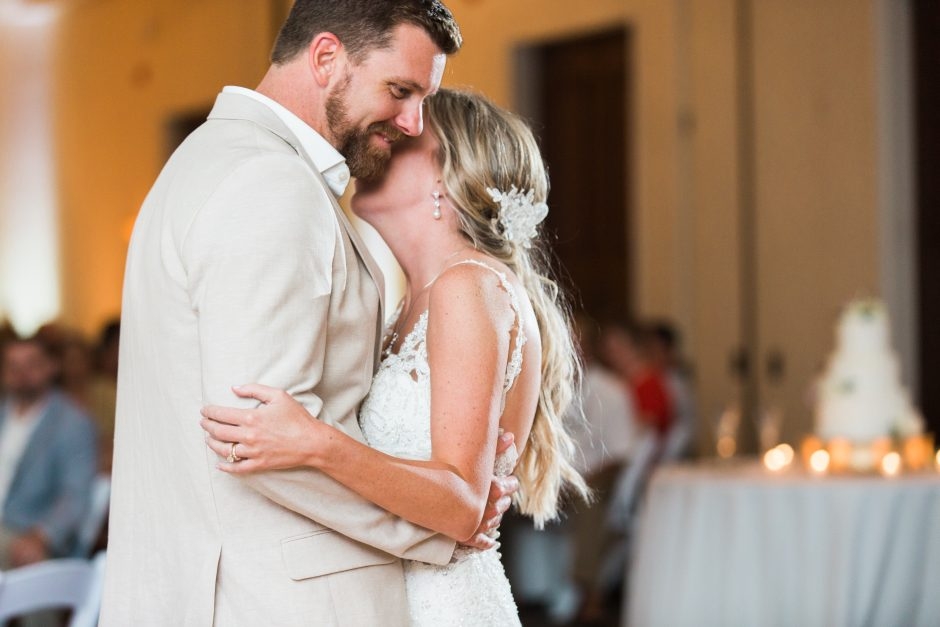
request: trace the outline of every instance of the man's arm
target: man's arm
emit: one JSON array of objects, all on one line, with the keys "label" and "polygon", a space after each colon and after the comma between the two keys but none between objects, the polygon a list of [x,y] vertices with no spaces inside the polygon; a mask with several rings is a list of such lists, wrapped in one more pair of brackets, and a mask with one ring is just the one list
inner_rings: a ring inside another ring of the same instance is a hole
[{"label": "man's arm", "polygon": [[[257,381],[284,389],[306,406],[310,413],[349,432],[359,430],[354,416],[324,416],[323,401],[310,391],[319,383],[325,365],[328,315],[332,290],[344,290],[344,285],[332,285],[332,265],[338,225],[327,193],[302,161],[288,155],[271,154],[254,158],[241,166],[224,181],[194,219],[181,251],[188,274],[191,303],[198,314],[204,403],[249,406],[231,392],[231,385]],[[453,541],[391,515],[319,472],[299,470],[262,473],[244,480],[253,488],[281,505],[345,535],[401,557],[435,563],[446,563],[452,555]],[[363,328],[371,327],[374,321],[362,320]],[[361,366],[372,372],[371,360]],[[216,457],[206,448],[213,465]]]}]

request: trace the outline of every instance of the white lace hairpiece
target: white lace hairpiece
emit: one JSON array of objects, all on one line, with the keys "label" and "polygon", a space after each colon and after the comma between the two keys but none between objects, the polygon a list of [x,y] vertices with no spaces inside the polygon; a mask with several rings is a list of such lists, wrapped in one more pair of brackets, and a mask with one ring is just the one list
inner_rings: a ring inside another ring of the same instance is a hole
[{"label": "white lace hairpiece", "polygon": [[531,241],[537,234],[537,225],[543,221],[548,213],[548,206],[545,202],[533,203],[534,190],[530,189],[527,193],[518,189],[513,185],[507,193],[494,188],[486,188],[487,192],[500,207],[497,220],[503,229],[503,234],[506,239],[527,248],[531,247]]}]

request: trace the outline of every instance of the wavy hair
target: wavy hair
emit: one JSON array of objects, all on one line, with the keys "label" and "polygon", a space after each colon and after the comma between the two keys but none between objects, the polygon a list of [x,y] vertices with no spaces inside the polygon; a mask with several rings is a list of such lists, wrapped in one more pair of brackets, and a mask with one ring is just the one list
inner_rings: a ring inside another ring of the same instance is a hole
[{"label": "wavy hair", "polygon": [[568,308],[556,282],[551,277],[548,251],[537,237],[528,248],[507,240],[497,219],[499,207],[487,192],[487,188],[534,190],[534,202],[545,202],[549,191],[549,181],[536,140],[527,124],[517,116],[496,106],[482,96],[463,91],[443,89],[426,100],[426,121],[441,145],[439,157],[446,192],[457,213],[460,230],[476,249],[502,262],[520,278],[535,312],[542,341],[541,378],[538,404],[529,440],[515,471],[521,486],[514,499],[520,512],[532,516],[538,527],[557,517],[561,492],[567,489],[588,498],[589,491],[583,479],[571,463],[576,447],[564,424],[564,417],[574,398],[582,369],[572,337]]}]

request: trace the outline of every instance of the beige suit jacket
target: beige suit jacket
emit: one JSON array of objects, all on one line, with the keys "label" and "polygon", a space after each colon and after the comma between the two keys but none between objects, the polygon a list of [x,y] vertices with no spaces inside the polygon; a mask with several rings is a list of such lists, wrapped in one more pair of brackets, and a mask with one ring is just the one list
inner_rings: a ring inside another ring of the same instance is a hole
[{"label": "beige suit jacket", "polygon": [[254,381],[287,389],[315,415],[361,440],[356,413],[373,377],[379,342],[381,275],[298,140],[268,107],[243,95],[222,93],[209,118],[172,156],[143,204],[130,245],[125,277],[108,562],[101,624],[107,627],[144,626],[405,625],[407,617],[400,557],[435,563],[447,563],[455,543],[388,514],[324,475],[311,470],[289,470],[236,478],[220,472],[199,426],[200,409],[204,404],[249,405],[233,396],[230,386]]}]

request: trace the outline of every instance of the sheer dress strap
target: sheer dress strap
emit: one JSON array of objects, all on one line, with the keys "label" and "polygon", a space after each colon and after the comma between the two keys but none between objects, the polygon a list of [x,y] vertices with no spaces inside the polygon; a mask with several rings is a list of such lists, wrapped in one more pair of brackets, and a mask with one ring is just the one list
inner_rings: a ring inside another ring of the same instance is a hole
[{"label": "sheer dress strap", "polygon": [[447,269],[460,265],[475,265],[486,269],[494,273],[498,278],[501,286],[508,294],[510,298],[510,304],[515,316],[516,337],[514,345],[506,371],[503,389],[504,393],[508,392],[521,372],[523,357],[523,349],[526,343],[527,339],[522,327],[522,321],[519,304],[514,287],[509,281],[505,273],[482,261],[474,259],[466,259],[453,264]]}]

